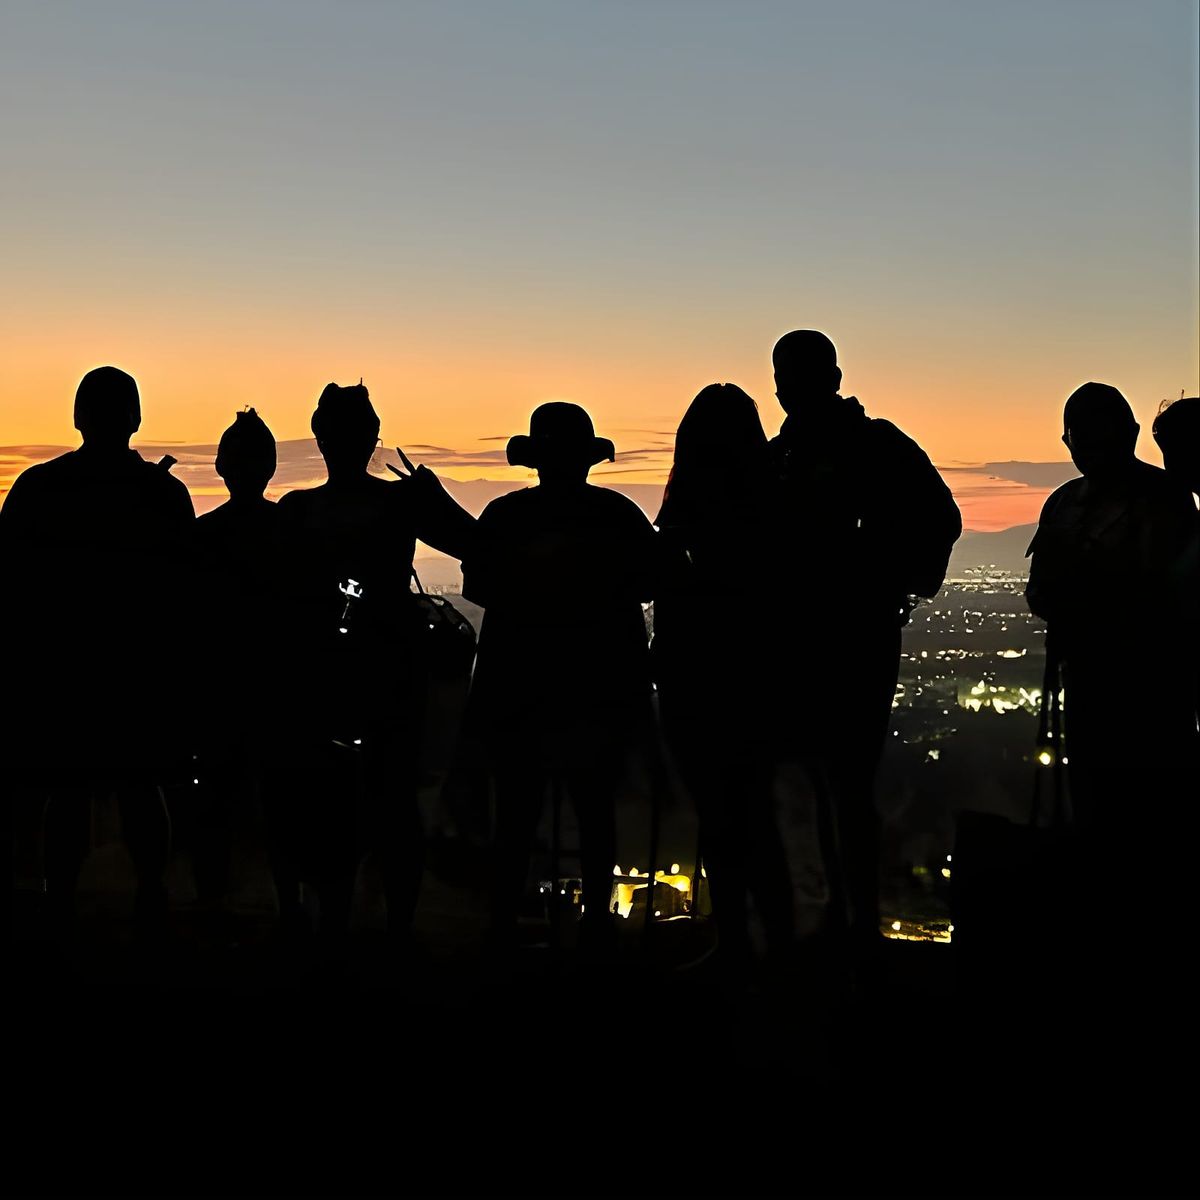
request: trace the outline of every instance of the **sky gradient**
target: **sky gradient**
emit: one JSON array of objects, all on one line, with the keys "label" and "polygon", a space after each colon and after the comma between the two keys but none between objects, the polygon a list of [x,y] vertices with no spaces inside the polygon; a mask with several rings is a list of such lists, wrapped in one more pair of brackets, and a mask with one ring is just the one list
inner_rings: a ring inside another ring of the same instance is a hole
[{"label": "sky gradient", "polygon": [[[487,457],[547,398],[582,402],[620,452],[614,480],[656,482],[666,473],[671,433],[692,395],[712,380],[736,381],[757,398],[769,433],[779,426],[768,357],[774,338],[792,327],[821,327],[839,344],[846,391],[914,435],[943,468],[1060,460],[1061,401],[1088,378],[1120,386],[1147,429],[1140,451],[1157,463],[1147,426],[1161,398],[1200,391],[1197,232],[1197,5],[1194,0],[845,3],[380,3],[0,4],[0,214],[6,234],[0,299],[0,486],[25,448],[74,444],[70,398],[86,369],[109,361],[135,374],[143,391],[143,442],[211,445],[243,404],[255,404],[280,439],[302,439],[322,385],[366,379],[383,420],[384,445],[425,446],[449,478],[519,478]],[[1031,518],[985,471],[946,477],[959,490],[993,487],[967,524],[986,529]]]}]

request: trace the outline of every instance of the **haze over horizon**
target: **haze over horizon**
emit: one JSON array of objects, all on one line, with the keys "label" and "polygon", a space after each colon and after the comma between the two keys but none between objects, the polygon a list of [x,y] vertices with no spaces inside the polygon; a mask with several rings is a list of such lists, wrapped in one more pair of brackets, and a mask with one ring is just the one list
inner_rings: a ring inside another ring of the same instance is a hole
[{"label": "haze over horizon", "polygon": [[[1042,503],[1053,487],[1078,474],[1070,461],[1039,463],[994,463],[940,468],[964,515],[965,529],[988,533],[1020,526],[1036,520]],[[405,448],[410,457],[431,466],[463,506],[476,515],[496,495],[537,481],[534,472],[503,469],[504,446],[464,455],[443,447],[412,445]],[[132,444],[151,462],[168,453],[177,460],[172,472],[188,486],[198,513],[208,511],[228,498],[225,486],[215,471],[216,445],[150,441],[136,437]],[[294,488],[315,486],[325,480],[325,469],[314,438],[278,442],[278,468],[267,493],[273,500]],[[588,476],[592,483],[614,487],[639,504],[653,521],[661,504],[665,474],[650,470],[631,480],[615,465],[603,464]],[[71,444],[0,447],[0,503],[14,478],[25,467],[67,451]],[[389,478],[385,463],[400,465],[397,453],[382,446],[372,461],[372,472]],[[659,455],[661,450],[631,451],[633,457]],[[468,466],[484,474],[469,475]]]}]

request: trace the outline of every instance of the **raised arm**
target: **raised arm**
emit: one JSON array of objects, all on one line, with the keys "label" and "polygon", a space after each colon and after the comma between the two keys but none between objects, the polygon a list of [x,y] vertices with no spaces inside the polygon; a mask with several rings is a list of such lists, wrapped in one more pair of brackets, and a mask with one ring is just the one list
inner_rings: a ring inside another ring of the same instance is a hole
[{"label": "raised arm", "polygon": [[452,498],[433,471],[424,466],[414,466],[401,449],[396,448],[405,471],[389,463],[388,468],[408,491],[413,503],[416,536],[428,545],[461,561],[471,556],[476,539],[476,519]]}]

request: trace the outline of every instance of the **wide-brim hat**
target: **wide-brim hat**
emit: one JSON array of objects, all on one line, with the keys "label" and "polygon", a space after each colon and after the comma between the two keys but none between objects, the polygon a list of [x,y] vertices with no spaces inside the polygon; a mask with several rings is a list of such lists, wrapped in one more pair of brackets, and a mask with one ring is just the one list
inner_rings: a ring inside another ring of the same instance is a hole
[{"label": "wide-brim hat", "polygon": [[566,402],[549,402],[536,408],[530,417],[530,431],[528,435],[514,435],[507,444],[506,452],[508,464],[538,469],[547,466],[592,466],[604,461],[615,461],[615,447],[611,440],[596,436],[591,418],[581,406]]}]

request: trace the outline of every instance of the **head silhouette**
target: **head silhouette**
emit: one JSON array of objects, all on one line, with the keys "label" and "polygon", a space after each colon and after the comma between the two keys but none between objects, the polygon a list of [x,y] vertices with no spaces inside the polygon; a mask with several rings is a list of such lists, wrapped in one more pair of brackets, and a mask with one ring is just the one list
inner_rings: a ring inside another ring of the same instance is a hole
[{"label": "head silhouette", "polygon": [[311,420],[311,428],[331,476],[365,473],[379,437],[380,421],[370,401],[368,389],[361,384],[344,387],[331,383],[324,388]]},{"label": "head silhouette", "polygon": [[696,395],[682,418],[676,434],[673,463],[666,488],[660,520],[665,523],[693,520],[699,510],[738,505],[739,501],[752,502],[759,494],[768,470],[768,444],[754,399],[736,384],[709,384]]},{"label": "head silhouette", "polygon": [[1072,393],[1065,404],[1063,441],[1070,451],[1073,462],[1085,477],[1101,479],[1123,472],[1132,464],[1139,428],[1131,408],[1124,396],[1112,385],[1088,382]]},{"label": "head silhouette", "polygon": [[526,466],[537,470],[542,481],[583,481],[592,466],[602,461],[614,461],[615,451],[612,441],[596,436],[591,418],[581,406],[572,403],[555,401],[542,404],[531,414],[529,434],[512,436],[507,445],[507,460],[512,465]]},{"label": "head silhouette", "polygon": [[777,396],[784,411],[790,415],[802,413],[805,409],[831,399],[839,392],[842,374],[837,364],[837,349],[827,336],[815,330],[796,330],[784,335],[775,345],[772,354]]},{"label": "head silhouette", "polygon": [[1165,468],[1191,491],[1200,494],[1200,397],[1184,397],[1162,406],[1152,425],[1152,434],[1162,453]]},{"label": "head silhouette", "polygon": [[276,442],[269,429],[252,407],[248,411],[236,413],[234,422],[221,437],[215,463],[217,473],[222,477],[231,495],[234,499],[261,497],[276,470]]},{"label": "head silhouette", "polygon": [[110,365],[90,370],[78,384],[74,406],[74,426],[81,433],[85,445],[107,448],[128,446],[129,439],[140,426],[140,398],[136,382],[129,374]]}]

